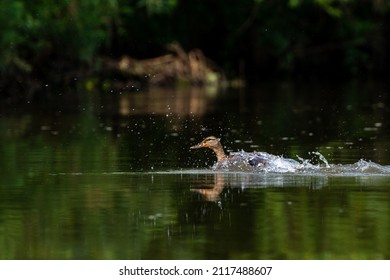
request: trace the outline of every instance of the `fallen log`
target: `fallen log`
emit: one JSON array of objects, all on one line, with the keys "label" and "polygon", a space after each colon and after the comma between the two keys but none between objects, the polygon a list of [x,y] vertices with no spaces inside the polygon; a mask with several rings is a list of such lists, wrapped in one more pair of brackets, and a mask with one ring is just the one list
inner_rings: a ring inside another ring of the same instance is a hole
[{"label": "fallen log", "polygon": [[126,55],[117,61],[110,60],[106,61],[106,65],[110,67],[118,70],[124,75],[132,78],[137,77],[143,80],[148,76],[147,83],[155,85],[165,85],[186,84],[202,86],[207,85],[218,85],[225,81],[225,76],[221,68],[205,56],[201,50],[197,49],[191,50],[187,54],[178,43],[172,43],[167,46],[167,50],[171,53],[153,58],[139,60]]}]

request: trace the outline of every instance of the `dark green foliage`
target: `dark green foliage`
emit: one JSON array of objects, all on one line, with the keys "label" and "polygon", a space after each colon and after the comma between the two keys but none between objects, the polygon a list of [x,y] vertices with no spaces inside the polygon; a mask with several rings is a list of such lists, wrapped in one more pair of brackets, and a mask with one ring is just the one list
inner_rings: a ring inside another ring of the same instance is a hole
[{"label": "dark green foliage", "polygon": [[332,0],[249,0],[238,1],[228,0],[189,1],[185,0],[61,0],[57,1],[45,0],[0,0],[0,70],[2,74],[18,72],[34,74],[38,71],[44,73],[54,68],[63,69],[74,69],[92,62],[101,55],[119,57],[124,54],[139,58],[147,58],[164,54],[166,44],[177,41],[187,50],[198,48],[224,68],[230,76],[236,76],[244,69],[247,76],[254,78],[287,75],[317,76],[330,75],[345,78],[356,75],[379,74],[387,72],[388,64],[390,4],[386,1]]},{"label": "dark green foliage", "polygon": [[48,0],[25,1],[21,0],[2,0],[0,4],[0,25],[2,32],[0,47],[2,51],[0,57],[0,66],[3,71],[15,69],[25,71],[31,71],[46,65],[52,61],[64,63],[68,61],[76,64],[82,62],[90,62],[103,42],[109,39],[109,30],[110,20],[115,14],[117,6],[116,1],[104,0],[85,0],[81,1],[71,0],[52,1]]}]

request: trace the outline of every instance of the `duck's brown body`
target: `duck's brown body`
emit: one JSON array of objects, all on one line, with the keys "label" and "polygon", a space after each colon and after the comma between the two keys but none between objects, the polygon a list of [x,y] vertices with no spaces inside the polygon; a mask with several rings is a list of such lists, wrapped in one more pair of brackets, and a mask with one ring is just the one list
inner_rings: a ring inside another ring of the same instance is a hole
[{"label": "duck's brown body", "polygon": [[208,148],[214,151],[217,157],[217,162],[214,166],[214,168],[219,169],[223,169],[227,167],[235,167],[239,169],[245,169],[250,168],[254,166],[258,166],[266,164],[266,158],[261,156],[258,154],[252,154],[248,156],[244,157],[240,156],[236,154],[232,155],[227,155],[224,151],[219,139],[213,136],[209,136],[202,141],[202,142],[189,148],[191,149]]},{"label": "duck's brown body", "polygon": [[243,151],[237,152],[233,152],[229,155],[226,155],[223,149],[219,139],[213,136],[209,136],[198,144],[191,147],[191,149],[206,148],[212,149],[215,153],[217,157],[217,162],[212,167],[212,169],[217,170],[240,171],[258,171],[289,172],[293,172],[302,168],[302,164],[292,159],[277,156],[264,152],[247,152]]}]

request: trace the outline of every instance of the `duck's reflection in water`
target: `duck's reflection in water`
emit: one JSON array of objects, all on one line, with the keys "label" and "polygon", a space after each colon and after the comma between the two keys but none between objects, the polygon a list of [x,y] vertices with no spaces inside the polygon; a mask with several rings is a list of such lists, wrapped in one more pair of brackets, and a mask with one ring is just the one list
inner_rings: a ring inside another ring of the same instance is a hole
[{"label": "duck's reflection in water", "polygon": [[191,187],[191,191],[199,193],[203,196],[205,200],[213,202],[219,201],[220,199],[220,195],[224,189],[225,185],[225,181],[224,174],[213,174],[214,178],[212,182],[206,182],[206,184],[198,188],[199,187]]},{"label": "duck's reflection in water", "polygon": [[328,185],[330,179],[326,176],[308,176],[284,174],[262,174],[262,175],[250,173],[225,173],[203,174],[196,177],[191,186],[191,191],[201,194],[203,198],[207,201],[215,202],[221,200],[221,194],[226,187],[233,188],[231,189],[238,188],[242,190],[246,189],[273,188],[281,188],[302,187],[314,190],[315,189],[319,189]]}]

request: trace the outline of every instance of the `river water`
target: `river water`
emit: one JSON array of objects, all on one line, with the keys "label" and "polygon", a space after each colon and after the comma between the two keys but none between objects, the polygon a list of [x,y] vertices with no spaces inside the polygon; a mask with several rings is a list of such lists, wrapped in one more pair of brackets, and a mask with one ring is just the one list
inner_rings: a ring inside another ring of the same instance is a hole
[{"label": "river water", "polygon": [[[197,88],[112,90],[60,89],[48,85],[43,94],[15,102],[4,99],[1,106],[0,135],[1,175],[0,184],[0,259],[388,259],[390,255],[390,175],[389,91],[385,83],[375,82],[336,84],[296,84],[285,82],[279,84],[269,83],[250,88],[234,89]],[[299,170],[273,169],[236,170],[210,168],[217,159],[210,150],[192,150],[188,148],[210,135],[219,136],[226,151],[240,153],[256,151],[269,153],[281,159],[292,159],[300,164]]]}]

